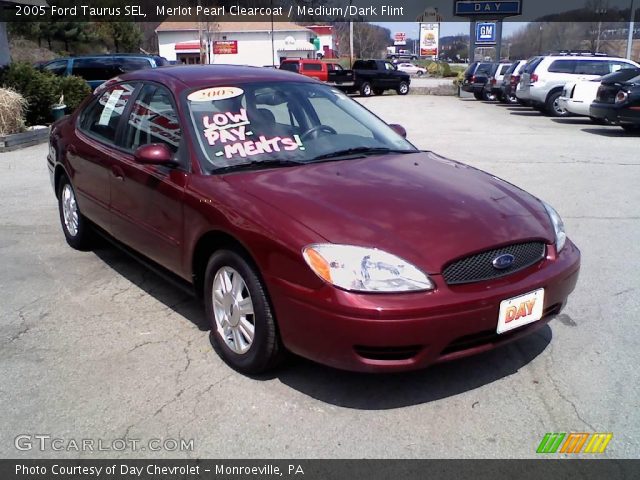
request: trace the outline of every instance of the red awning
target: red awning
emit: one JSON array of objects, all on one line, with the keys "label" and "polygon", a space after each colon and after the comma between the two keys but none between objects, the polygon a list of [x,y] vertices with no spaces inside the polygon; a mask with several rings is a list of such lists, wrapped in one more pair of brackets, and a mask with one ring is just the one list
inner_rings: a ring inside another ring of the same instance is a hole
[{"label": "red awning", "polygon": [[175,50],[177,51],[194,50],[200,50],[200,42],[196,40],[196,41],[181,42],[176,44],[175,46]]}]

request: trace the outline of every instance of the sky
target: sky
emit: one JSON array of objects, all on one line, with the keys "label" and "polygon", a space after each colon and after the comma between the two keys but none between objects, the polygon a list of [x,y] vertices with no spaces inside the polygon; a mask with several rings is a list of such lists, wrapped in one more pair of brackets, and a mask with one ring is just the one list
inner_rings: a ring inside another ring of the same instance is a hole
[{"label": "sky", "polygon": [[[390,30],[392,35],[397,32],[402,32],[406,33],[408,38],[418,39],[419,33],[419,23],[413,22],[372,22]],[[469,34],[469,22],[464,22],[442,22],[440,36],[442,37],[460,34]],[[506,37],[525,25],[527,22],[503,22],[503,37]]]}]

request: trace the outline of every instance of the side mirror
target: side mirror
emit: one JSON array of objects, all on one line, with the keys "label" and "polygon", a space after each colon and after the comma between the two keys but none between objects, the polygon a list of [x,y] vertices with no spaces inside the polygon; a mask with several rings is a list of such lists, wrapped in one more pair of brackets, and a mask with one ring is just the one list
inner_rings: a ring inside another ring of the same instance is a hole
[{"label": "side mirror", "polygon": [[404,138],[406,138],[407,134],[406,129],[402,126],[398,124],[390,124],[389,127],[397,133]]},{"label": "side mirror", "polygon": [[137,148],[134,153],[134,157],[135,161],[142,164],[159,165],[163,165],[168,166],[175,165],[173,154],[166,144],[160,143],[155,143],[153,144],[149,144],[143,145]]}]

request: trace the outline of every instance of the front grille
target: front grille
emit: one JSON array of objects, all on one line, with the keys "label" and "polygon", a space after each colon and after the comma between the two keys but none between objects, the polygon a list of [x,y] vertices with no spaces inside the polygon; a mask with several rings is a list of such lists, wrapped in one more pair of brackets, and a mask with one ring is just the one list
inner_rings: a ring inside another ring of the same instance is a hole
[{"label": "front grille", "polygon": [[[540,261],[545,256],[545,246],[543,242],[528,242],[504,247],[487,251],[452,262],[443,270],[443,277],[448,285],[463,284],[499,278],[513,273],[528,267]],[[512,265],[504,269],[496,269],[492,263],[499,255],[511,254],[514,258]]]}]

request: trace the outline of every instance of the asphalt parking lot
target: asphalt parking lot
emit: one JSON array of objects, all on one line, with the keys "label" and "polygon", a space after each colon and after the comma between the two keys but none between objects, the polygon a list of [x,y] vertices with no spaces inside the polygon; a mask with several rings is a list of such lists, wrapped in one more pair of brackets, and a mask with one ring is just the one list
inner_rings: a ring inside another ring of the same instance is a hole
[{"label": "asphalt parking lot", "polygon": [[[0,155],[0,289],[2,296],[0,315],[0,456],[4,458],[189,457],[214,458],[532,458],[545,432],[612,432],[614,436],[604,456],[640,458],[640,372],[637,368],[640,302],[640,213],[638,136],[627,135],[620,128],[595,126],[578,118],[552,120],[528,109],[447,97],[389,95],[359,100],[389,123],[402,123],[415,145],[481,168],[520,186],[552,204],[563,217],[570,237],[583,250],[581,279],[564,312],[539,333],[497,351],[418,372],[394,375],[369,375],[341,372],[296,358],[271,376],[252,379],[233,372],[213,353],[201,305],[108,245],[86,253],[71,250],[64,241],[45,163],[46,144]],[[36,441],[30,451],[15,450],[15,437],[40,434],[68,440],[94,439],[112,447],[115,439],[132,438],[144,443],[153,438],[194,440],[192,451],[114,451],[90,452],[40,450]]]}]

